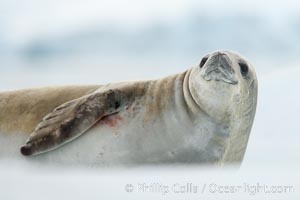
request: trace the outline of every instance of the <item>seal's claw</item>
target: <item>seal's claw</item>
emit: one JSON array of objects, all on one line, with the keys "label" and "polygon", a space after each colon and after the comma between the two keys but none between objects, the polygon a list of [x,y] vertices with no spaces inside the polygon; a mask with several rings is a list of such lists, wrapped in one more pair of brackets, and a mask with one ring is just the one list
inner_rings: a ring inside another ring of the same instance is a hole
[{"label": "seal's claw", "polygon": [[31,145],[25,144],[27,145],[22,146],[20,149],[21,154],[25,156],[29,156],[32,155]]}]

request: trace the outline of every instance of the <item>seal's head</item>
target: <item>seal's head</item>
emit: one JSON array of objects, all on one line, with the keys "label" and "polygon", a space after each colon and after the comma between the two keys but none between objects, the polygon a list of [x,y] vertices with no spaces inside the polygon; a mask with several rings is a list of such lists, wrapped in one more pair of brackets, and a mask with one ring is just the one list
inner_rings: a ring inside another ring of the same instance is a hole
[{"label": "seal's head", "polygon": [[233,115],[240,118],[243,112],[251,113],[251,118],[253,119],[256,107],[257,91],[257,78],[253,66],[244,58],[240,55],[231,51],[215,51],[203,57],[199,65],[192,68],[189,79],[189,89],[194,100],[202,110],[214,118],[222,121],[230,119]]}]

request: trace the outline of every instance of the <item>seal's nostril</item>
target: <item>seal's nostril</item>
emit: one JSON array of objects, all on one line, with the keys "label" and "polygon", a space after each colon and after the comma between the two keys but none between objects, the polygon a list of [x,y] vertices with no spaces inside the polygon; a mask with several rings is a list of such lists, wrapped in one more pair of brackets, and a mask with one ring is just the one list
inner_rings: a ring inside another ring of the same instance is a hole
[{"label": "seal's nostril", "polygon": [[205,64],[209,57],[210,56],[207,56],[203,57],[199,65],[200,68],[202,68]]},{"label": "seal's nostril", "polygon": [[223,52],[218,52],[217,51],[216,56],[225,56],[227,54]]}]

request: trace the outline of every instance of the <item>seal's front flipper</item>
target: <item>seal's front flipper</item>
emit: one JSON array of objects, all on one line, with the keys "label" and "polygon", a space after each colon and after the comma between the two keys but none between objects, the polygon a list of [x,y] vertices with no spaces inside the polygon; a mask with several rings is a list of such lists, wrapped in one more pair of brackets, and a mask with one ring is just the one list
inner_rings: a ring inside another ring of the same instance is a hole
[{"label": "seal's front flipper", "polygon": [[96,92],[68,102],[58,107],[52,112],[46,116],[44,118],[29,137],[26,143],[20,150],[22,154],[28,156],[43,153],[55,149],[68,142],[78,137],[88,130],[96,123],[103,118],[112,114],[119,112],[126,102],[126,97],[118,90],[110,90],[102,92]]}]

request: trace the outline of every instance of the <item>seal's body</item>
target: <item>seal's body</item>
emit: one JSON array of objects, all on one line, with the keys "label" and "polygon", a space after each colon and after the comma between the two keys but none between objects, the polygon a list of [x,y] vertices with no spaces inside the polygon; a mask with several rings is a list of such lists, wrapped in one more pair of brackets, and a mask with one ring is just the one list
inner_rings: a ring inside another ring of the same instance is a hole
[{"label": "seal's body", "polygon": [[[32,132],[26,142],[21,148],[21,153],[26,156],[41,154],[33,157],[23,157],[27,160],[48,161],[56,163],[79,163],[91,165],[101,165],[171,163],[212,163],[241,162],[244,155],[255,112],[257,93],[257,80],[252,66],[237,54],[227,51],[212,53],[202,59],[201,64],[182,73],[157,80],[147,81],[118,83],[101,86],[90,86],[83,88],[72,97],[64,95],[54,102],[46,100],[36,102],[48,108],[36,116],[31,108],[25,108],[25,113],[32,113],[34,120],[30,120],[25,124],[34,124],[43,113],[45,116]],[[2,140],[3,146],[8,146],[11,151],[17,152],[17,148],[28,135],[24,134],[5,134]],[[2,126],[0,128],[12,131],[11,126]],[[21,131],[26,132],[34,127],[30,125]],[[77,139],[64,147],[57,148],[75,139]],[[18,110],[15,114],[9,114],[10,118],[14,115],[20,114]],[[59,101],[66,102],[61,105],[57,105]]]}]

